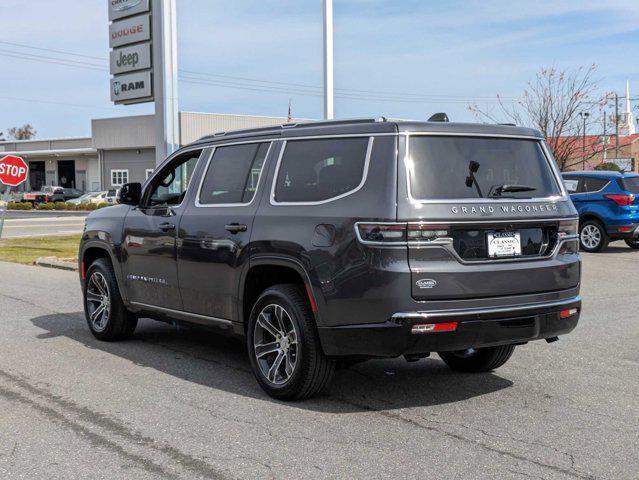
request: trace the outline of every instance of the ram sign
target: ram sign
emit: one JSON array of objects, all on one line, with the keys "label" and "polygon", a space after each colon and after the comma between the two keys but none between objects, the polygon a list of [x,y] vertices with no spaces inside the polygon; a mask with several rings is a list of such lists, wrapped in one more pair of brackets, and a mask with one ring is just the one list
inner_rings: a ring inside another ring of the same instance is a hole
[{"label": "ram sign", "polygon": [[111,79],[111,101],[118,103],[138,103],[148,101],[152,96],[151,71],[143,71],[130,74],[116,76]]}]

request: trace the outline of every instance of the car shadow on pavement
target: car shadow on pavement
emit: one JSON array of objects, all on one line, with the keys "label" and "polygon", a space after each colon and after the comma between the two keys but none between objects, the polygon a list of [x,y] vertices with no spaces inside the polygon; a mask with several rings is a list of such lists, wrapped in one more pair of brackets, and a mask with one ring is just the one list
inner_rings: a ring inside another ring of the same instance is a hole
[{"label": "car shadow on pavement", "polygon": [[462,374],[453,372],[434,354],[430,358],[411,363],[398,359],[373,360],[337,370],[331,389],[323,396],[301,402],[284,403],[271,399],[261,390],[253,376],[244,344],[240,339],[197,327],[176,327],[146,319],[141,319],[133,338],[120,342],[100,342],[90,334],[82,312],[46,315],[31,319],[33,325],[45,331],[36,337],[44,341],[59,337],[65,337],[80,343],[91,349],[96,349],[125,359],[135,364],[207,387],[261,400],[281,403],[302,409],[330,413],[349,413],[365,411],[380,411],[454,403],[498,391],[512,386],[513,382],[493,373],[479,374]]}]

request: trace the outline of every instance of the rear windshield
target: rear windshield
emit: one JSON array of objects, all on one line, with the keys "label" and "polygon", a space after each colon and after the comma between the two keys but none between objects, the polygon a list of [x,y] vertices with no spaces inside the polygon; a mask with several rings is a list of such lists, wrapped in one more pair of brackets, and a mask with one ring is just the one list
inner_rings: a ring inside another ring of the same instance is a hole
[{"label": "rear windshield", "polygon": [[[412,196],[418,199],[467,199],[486,197],[497,198],[541,198],[561,194],[539,142],[534,140],[494,138],[432,136],[413,136],[410,140],[410,184]],[[476,171],[471,175],[470,169],[474,167]]]},{"label": "rear windshield", "polygon": [[620,179],[622,189],[637,194],[639,194],[639,177],[628,177]]}]

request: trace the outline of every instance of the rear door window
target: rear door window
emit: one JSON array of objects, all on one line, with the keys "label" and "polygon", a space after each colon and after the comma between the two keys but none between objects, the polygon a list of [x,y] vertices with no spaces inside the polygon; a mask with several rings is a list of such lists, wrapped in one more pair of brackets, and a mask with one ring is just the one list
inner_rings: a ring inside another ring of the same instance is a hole
[{"label": "rear door window", "polygon": [[[469,199],[485,197],[502,198],[542,198],[561,194],[559,187],[539,141],[513,138],[503,138],[436,136],[410,136],[409,182],[412,196],[419,200]],[[506,191],[505,186],[529,187],[521,191]],[[472,165],[476,168],[473,180],[469,178]]]},{"label": "rear door window", "polygon": [[591,193],[599,191],[603,189],[609,182],[609,180],[604,178],[590,177],[583,177],[583,184],[582,191],[585,193]]},{"label": "rear door window", "polygon": [[274,201],[281,203],[302,203],[326,201],[352,192],[360,187],[364,180],[368,163],[367,153],[370,139],[366,137],[356,137],[352,138],[336,138],[287,141],[278,170],[274,191]]},{"label": "rear door window", "polygon": [[247,204],[251,202],[255,194],[270,144],[264,142],[238,145],[216,147],[203,180],[199,196],[199,204],[204,205],[237,204]]}]

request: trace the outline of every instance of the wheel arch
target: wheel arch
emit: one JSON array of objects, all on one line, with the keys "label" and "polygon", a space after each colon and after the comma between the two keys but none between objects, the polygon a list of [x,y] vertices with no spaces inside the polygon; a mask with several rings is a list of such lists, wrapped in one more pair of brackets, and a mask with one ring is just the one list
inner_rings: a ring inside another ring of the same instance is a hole
[{"label": "wheel arch", "polygon": [[270,286],[283,283],[296,283],[301,285],[307,294],[310,306],[316,322],[319,326],[320,319],[318,308],[318,296],[316,290],[313,286],[310,275],[302,263],[293,258],[269,256],[251,259],[248,268],[242,273],[239,291],[238,314],[238,320],[246,328],[252,305],[262,291]]},{"label": "wheel arch", "polygon": [[109,260],[114,270],[120,294],[125,302],[127,301],[126,289],[123,288],[123,280],[121,276],[121,270],[120,265],[116,258],[115,254],[108,244],[101,241],[88,241],[82,245],[81,251],[79,257],[80,276],[82,283],[84,280],[85,272],[93,262],[100,258],[105,258]]}]

